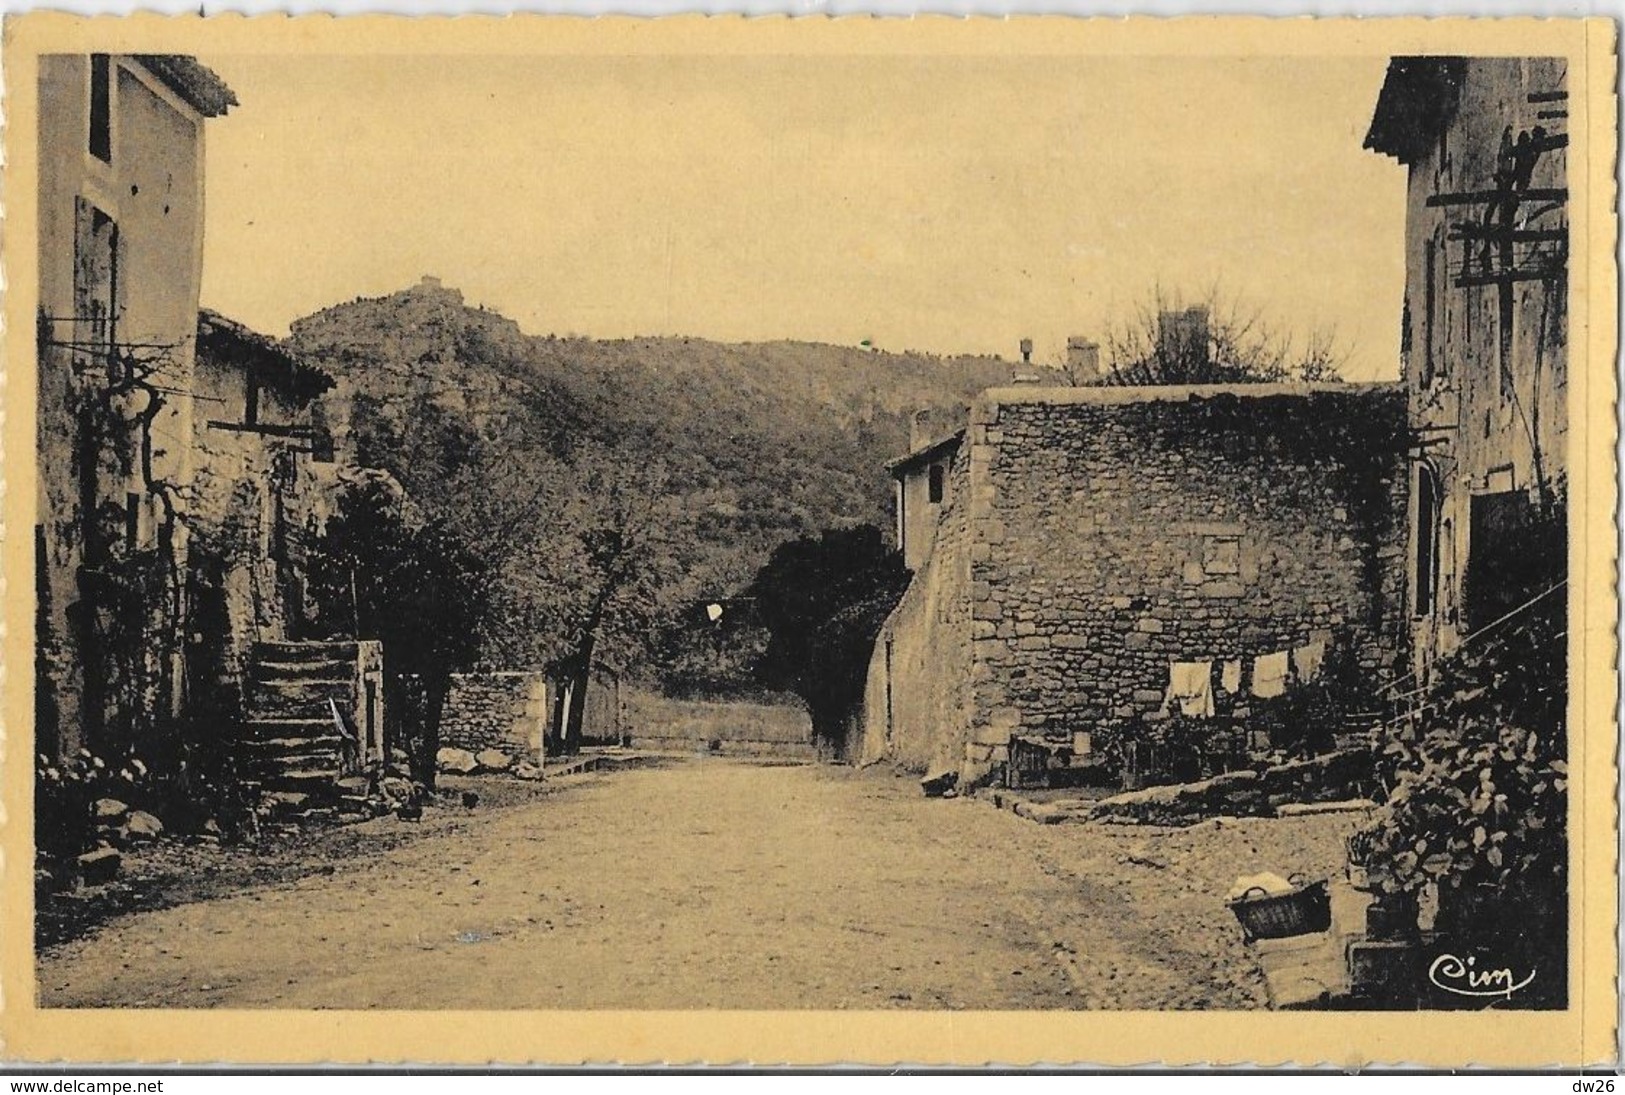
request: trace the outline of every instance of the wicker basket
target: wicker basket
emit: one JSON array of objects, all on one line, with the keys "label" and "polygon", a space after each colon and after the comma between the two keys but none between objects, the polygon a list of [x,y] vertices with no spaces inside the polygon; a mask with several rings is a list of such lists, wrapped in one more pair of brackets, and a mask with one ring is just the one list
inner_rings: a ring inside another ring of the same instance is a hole
[{"label": "wicker basket", "polygon": [[1297,874],[1288,879],[1295,884],[1293,890],[1271,895],[1259,887],[1254,887],[1239,897],[1226,903],[1240,921],[1246,940],[1281,938],[1328,931],[1331,923],[1330,898],[1327,880],[1309,881]]}]

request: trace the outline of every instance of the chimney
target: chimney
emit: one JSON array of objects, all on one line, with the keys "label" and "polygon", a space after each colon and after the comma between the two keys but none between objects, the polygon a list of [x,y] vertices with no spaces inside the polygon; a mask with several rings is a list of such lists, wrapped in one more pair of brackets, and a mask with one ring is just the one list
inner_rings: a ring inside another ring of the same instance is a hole
[{"label": "chimney", "polygon": [[1160,312],[1158,319],[1158,354],[1165,361],[1176,361],[1194,364],[1207,364],[1209,356],[1209,309],[1205,306],[1194,306],[1183,310]]},{"label": "chimney", "polygon": [[1023,363],[1030,363],[1033,350],[1033,342],[1031,338],[1021,338],[1019,345]]},{"label": "chimney", "polygon": [[1066,350],[1067,371],[1073,378],[1092,378],[1100,375],[1100,356],[1098,343],[1082,336],[1072,336],[1067,339]]},{"label": "chimney", "polygon": [[919,409],[911,416],[909,428],[909,452],[915,452],[933,440],[931,422],[932,413],[930,409]]}]

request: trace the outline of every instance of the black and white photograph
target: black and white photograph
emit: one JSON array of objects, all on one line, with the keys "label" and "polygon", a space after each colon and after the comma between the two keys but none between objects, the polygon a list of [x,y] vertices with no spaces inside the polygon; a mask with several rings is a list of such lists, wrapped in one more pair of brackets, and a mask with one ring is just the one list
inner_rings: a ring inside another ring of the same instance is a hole
[{"label": "black and white photograph", "polygon": [[1582,145],[1615,77],[1572,48],[1472,49],[1472,35],[1292,37],[1304,47],[1167,48],[1034,49],[993,27],[925,50],[904,26],[855,28],[864,44],[741,25],[606,48],[524,47],[469,27],[480,46],[365,48],[354,35],[256,51],[244,27],[211,41],[199,19],[190,37],[77,23],[6,73],[29,86],[28,132],[8,134],[8,200],[26,186],[33,213],[9,233],[8,431],[25,428],[35,466],[8,466],[8,561],[13,626],[7,765],[32,763],[27,796],[6,801],[32,834],[7,893],[31,905],[30,1014],[278,1012],[773,1012],[1057,1015],[1116,1013],[1456,1013],[1572,1014],[1603,967],[1577,958],[1587,903],[1612,918],[1612,893],[1579,885],[1617,841],[1611,812],[1577,841],[1582,738],[1599,806],[1614,795],[1612,706],[1576,723],[1587,661],[1612,696],[1612,554],[1586,559],[1598,491],[1613,492],[1612,435],[1612,292],[1585,264],[1612,261],[1613,222]]}]

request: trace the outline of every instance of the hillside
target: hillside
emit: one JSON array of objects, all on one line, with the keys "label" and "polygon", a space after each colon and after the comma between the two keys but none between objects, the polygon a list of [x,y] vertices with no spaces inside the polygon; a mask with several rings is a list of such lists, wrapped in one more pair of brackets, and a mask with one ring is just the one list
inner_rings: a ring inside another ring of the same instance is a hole
[{"label": "hillside", "polygon": [[695,338],[586,339],[528,335],[498,313],[466,305],[460,293],[427,278],[422,284],[383,298],[360,299],[326,309],[293,323],[289,347],[321,364],[341,380],[327,411],[342,442],[348,438],[361,460],[389,467],[429,507],[466,449],[530,446],[566,456],[584,440],[611,446],[623,460],[661,461],[691,523],[684,555],[696,596],[723,596],[744,586],[778,543],[826,528],[871,522],[890,532],[890,489],[882,464],[907,449],[909,416],[918,409],[963,406],[978,390],[1011,379],[1011,363],[984,357],[946,357],[794,342],[723,344]]}]

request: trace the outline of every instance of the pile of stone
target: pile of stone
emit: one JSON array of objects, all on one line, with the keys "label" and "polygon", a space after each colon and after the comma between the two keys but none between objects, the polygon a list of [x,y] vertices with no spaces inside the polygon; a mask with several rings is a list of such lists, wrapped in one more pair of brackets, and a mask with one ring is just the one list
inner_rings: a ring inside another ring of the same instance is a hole
[{"label": "pile of stone", "polygon": [[1070,821],[1184,826],[1217,816],[1282,816],[1335,809],[1368,809],[1374,804],[1357,794],[1373,771],[1374,758],[1368,750],[1358,749],[1330,753],[1252,770],[1238,770],[1197,782],[1149,787],[1096,801],[1071,799],[1042,803],[1015,803],[1015,813],[1044,824]]},{"label": "pile of stone", "polygon": [[164,825],[158,817],[146,811],[132,808],[121,800],[109,797],[96,800],[92,807],[97,833],[97,847],[78,856],[75,864],[79,878],[87,885],[99,885],[112,881],[119,871],[122,861],[121,850],[155,842],[164,833]]},{"label": "pile of stone", "polygon": [[391,749],[386,764],[381,772],[348,776],[336,780],[339,793],[337,808],[338,815],[355,820],[363,820],[393,812],[405,817],[411,815],[420,816],[421,806],[428,796],[426,788],[412,778],[408,754],[399,749]]},{"label": "pile of stone", "polygon": [[437,751],[436,758],[436,768],[440,773],[459,775],[509,775],[522,780],[534,781],[542,779],[542,769],[528,759],[515,760],[512,756],[498,749],[492,748],[482,749],[478,753],[455,747],[445,747]]}]

